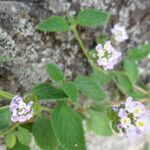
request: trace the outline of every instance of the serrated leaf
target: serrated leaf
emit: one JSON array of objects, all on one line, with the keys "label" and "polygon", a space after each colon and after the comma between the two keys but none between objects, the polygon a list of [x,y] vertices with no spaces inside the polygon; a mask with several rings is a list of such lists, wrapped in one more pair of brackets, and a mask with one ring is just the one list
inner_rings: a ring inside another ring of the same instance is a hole
[{"label": "serrated leaf", "polygon": [[53,132],[53,129],[52,129],[50,120],[47,119],[43,117],[39,117],[41,118],[38,118],[36,122],[34,123],[33,128],[33,133],[35,140],[39,147],[43,150],[57,150],[58,148],[57,140]]},{"label": "serrated leaf", "polygon": [[150,44],[144,44],[146,45],[142,45],[137,48],[132,48],[134,49],[129,50],[128,57],[130,59],[138,60],[142,59],[148,55],[149,53],[150,55]]},{"label": "serrated leaf", "polygon": [[63,85],[63,89],[66,94],[70,99],[71,100],[74,102],[76,102],[79,95],[79,93],[78,89],[77,89],[75,84],[72,82],[68,82]]},{"label": "serrated leaf", "polygon": [[110,15],[106,12],[97,10],[95,9],[90,8],[80,11],[78,15],[77,16],[77,23],[82,26],[93,27],[98,27],[104,25],[108,20]]},{"label": "serrated leaf", "polygon": [[62,73],[61,69],[59,69],[56,65],[52,64],[47,64],[46,66],[49,76],[55,81],[61,81],[65,80],[65,76],[63,72]]},{"label": "serrated leaf", "polygon": [[1,107],[0,110],[0,133],[9,128],[12,124],[11,119],[10,121],[11,114],[9,108],[10,107]]},{"label": "serrated leaf", "polygon": [[69,29],[69,25],[68,24],[64,18],[60,16],[53,16],[51,17],[50,17],[44,20],[36,26],[36,30],[37,29],[41,31],[52,32],[64,32],[68,30]]},{"label": "serrated leaf", "polygon": [[25,145],[29,145],[31,141],[31,137],[30,132],[26,129],[22,127],[19,126],[18,129],[17,134],[18,142],[19,140],[21,144]]},{"label": "serrated leaf", "polygon": [[81,91],[88,97],[95,101],[100,101],[105,99],[106,97],[106,93],[91,79],[93,78],[83,76],[79,76],[75,79],[75,83],[78,89]]},{"label": "serrated leaf", "polygon": [[127,96],[131,95],[133,91],[133,88],[132,84],[129,79],[127,75],[121,72],[117,72],[115,75],[116,76],[115,81],[117,85],[117,86],[122,92],[123,93]]},{"label": "serrated leaf", "polygon": [[6,145],[8,148],[12,148],[16,143],[16,137],[14,133],[12,132],[10,132],[10,133],[6,135],[5,140]]},{"label": "serrated leaf", "polygon": [[67,98],[67,96],[64,92],[63,90],[56,88],[47,83],[43,83],[41,84],[40,84],[36,86],[32,89],[30,90],[29,94],[33,94],[36,95],[39,100],[57,100],[65,98]]},{"label": "serrated leaf", "polygon": [[60,143],[65,150],[86,150],[84,135],[84,129],[83,131],[82,121],[79,115],[66,105],[66,104],[62,102],[58,104],[58,105],[53,112],[51,118],[52,126],[54,130],[54,132]]},{"label": "serrated leaf", "polygon": [[134,62],[136,61],[129,59],[131,60],[127,59],[125,60],[124,61],[124,67],[126,71],[127,75],[128,76],[130,80],[133,84],[136,83],[137,80],[139,75],[138,65]]},{"label": "serrated leaf", "polygon": [[87,121],[87,125],[88,129],[95,132],[96,134],[104,136],[108,136],[112,135],[112,131],[110,127],[110,123],[108,119],[106,114],[97,112],[98,111],[91,111],[90,113],[90,117]]},{"label": "serrated leaf", "polygon": [[30,150],[29,146],[28,146],[21,144],[18,140],[14,147],[6,149],[9,150]]}]

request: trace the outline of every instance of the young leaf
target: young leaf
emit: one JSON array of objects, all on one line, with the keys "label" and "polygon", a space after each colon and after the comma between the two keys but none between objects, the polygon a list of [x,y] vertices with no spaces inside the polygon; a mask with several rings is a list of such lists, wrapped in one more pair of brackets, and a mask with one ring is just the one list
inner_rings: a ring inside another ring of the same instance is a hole
[{"label": "young leaf", "polygon": [[30,132],[26,129],[22,127],[19,126],[18,129],[17,133],[18,141],[20,141],[21,144],[25,145],[29,145],[31,141],[31,137]]},{"label": "young leaf", "polygon": [[124,61],[124,67],[126,71],[127,75],[128,76],[130,80],[133,84],[136,83],[137,80],[139,75],[138,66],[135,62],[136,61],[129,59],[131,60],[127,59],[125,60]]},{"label": "young leaf", "polygon": [[10,148],[7,149],[9,150],[30,150],[30,148],[28,146],[21,144],[18,140],[14,147]]},{"label": "young leaf", "polygon": [[78,76],[75,81],[75,83],[78,89],[82,91],[84,94],[90,98],[95,101],[100,101],[106,98],[106,93],[102,90],[100,88],[92,79],[93,78],[82,76]]},{"label": "young leaf", "polygon": [[64,74],[56,65],[52,64],[47,64],[46,66],[49,76],[55,81],[61,81],[65,80],[65,75]]},{"label": "young leaf", "polygon": [[149,54],[150,54],[150,44],[146,44],[144,45],[137,47],[139,48],[134,48],[129,51],[128,58],[130,59],[139,60],[145,57]]},{"label": "young leaf", "polygon": [[68,30],[69,29],[69,25],[68,24],[64,18],[60,16],[54,16],[50,17],[44,20],[39,24],[36,26],[36,30],[37,29],[41,31],[52,32],[64,32]]},{"label": "young leaf", "polygon": [[9,108],[10,107],[1,107],[0,110],[0,134],[2,132],[11,126],[11,124],[12,124],[10,119],[11,115]]},{"label": "young leaf", "polygon": [[82,26],[93,27],[98,27],[104,25],[108,20],[110,15],[107,13],[103,11],[96,10],[91,8],[90,8],[80,11],[78,15],[77,16],[77,23]]},{"label": "young leaf", "polygon": [[50,120],[47,119],[43,117],[39,117],[41,118],[38,118],[36,122],[34,123],[33,128],[33,133],[35,140],[39,147],[43,150],[57,150],[58,147],[57,140],[54,134],[52,129]]},{"label": "young leaf", "polygon": [[66,94],[70,99],[71,100],[74,102],[76,102],[79,95],[79,93],[78,89],[77,89],[75,84],[72,82],[68,82],[63,85],[63,89]]},{"label": "young leaf", "polygon": [[89,130],[93,131],[97,134],[104,136],[108,136],[112,135],[112,130],[111,130],[109,121],[106,114],[103,114],[96,111],[91,111],[90,116],[90,117],[87,121],[87,126]]},{"label": "young leaf", "polygon": [[39,100],[57,100],[65,98],[67,98],[67,96],[64,92],[63,90],[56,88],[47,83],[43,83],[41,84],[40,84],[36,86],[32,89],[30,90],[29,94],[33,94],[36,95]]},{"label": "young leaf", "polygon": [[133,93],[133,88],[132,84],[129,79],[125,74],[121,72],[117,72],[115,76],[116,76],[115,81],[117,85],[117,86],[124,94],[128,96],[131,95],[132,91]]},{"label": "young leaf", "polygon": [[10,132],[10,133],[6,135],[5,140],[6,145],[8,148],[12,148],[16,143],[16,137],[14,133],[12,132]]},{"label": "young leaf", "polygon": [[99,44],[104,44],[106,40],[107,39],[105,35],[101,35],[96,38],[96,43]]},{"label": "young leaf", "polygon": [[64,149],[69,150],[86,150],[84,135],[84,129],[83,131],[82,121],[79,115],[75,112],[69,107],[64,103],[62,102],[60,102],[53,112],[51,118],[52,126],[54,130],[54,132],[60,143]]}]

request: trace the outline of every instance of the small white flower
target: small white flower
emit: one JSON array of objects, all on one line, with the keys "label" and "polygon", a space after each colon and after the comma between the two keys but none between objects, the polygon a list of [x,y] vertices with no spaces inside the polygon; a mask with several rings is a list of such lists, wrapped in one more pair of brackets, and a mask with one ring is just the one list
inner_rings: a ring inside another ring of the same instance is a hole
[{"label": "small white flower", "polygon": [[126,117],[123,117],[120,119],[121,125],[123,128],[127,128],[128,127],[131,125],[131,121],[130,118],[129,118],[125,116]]},{"label": "small white flower", "polygon": [[144,131],[145,126],[145,122],[141,119],[139,119],[136,121],[136,125],[137,127],[140,131]]},{"label": "small white flower", "polygon": [[121,26],[118,24],[116,24],[113,28],[112,30],[111,28],[111,31],[114,36],[115,41],[120,42],[122,42],[128,39],[128,35],[126,31],[125,26]]}]

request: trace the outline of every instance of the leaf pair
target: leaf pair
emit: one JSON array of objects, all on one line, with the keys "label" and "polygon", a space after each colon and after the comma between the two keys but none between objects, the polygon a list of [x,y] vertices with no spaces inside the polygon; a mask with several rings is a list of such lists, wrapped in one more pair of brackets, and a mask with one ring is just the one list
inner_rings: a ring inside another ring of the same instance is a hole
[{"label": "leaf pair", "polygon": [[[75,22],[79,25],[87,27],[98,27],[104,25],[108,20],[110,15],[108,13],[101,11],[90,8],[83,10],[79,12],[76,18],[76,20]],[[70,27],[69,23],[67,21],[64,17],[58,16],[53,16],[49,18],[48,18],[40,23],[40,24],[36,26],[36,30],[37,29],[41,31],[52,32],[63,32],[67,31]]]}]

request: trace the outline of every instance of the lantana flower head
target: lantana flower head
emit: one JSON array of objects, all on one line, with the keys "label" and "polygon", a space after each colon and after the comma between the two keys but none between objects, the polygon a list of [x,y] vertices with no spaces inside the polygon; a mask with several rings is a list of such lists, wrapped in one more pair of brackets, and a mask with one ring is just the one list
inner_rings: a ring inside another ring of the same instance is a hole
[{"label": "lantana flower head", "polygon": [[32,107],[33,103],[31,100],[30,102],[26,104],[20,96],[16,95],[12,100],[10,106],[10,110],[12,113],[11,117],[11,121],[16,122],[23,122],[28,120],[32,118],[33,116],[33,109]]},{"label": "lantana flower head", "polygon": [[99,66],[101,66],[105,69],[103,70],[109,70],[114,68],[114,67],[119,61],[121,57],[121,53],[114,49],[114,48],[111,43],[111,41],[107,41],[104,45],[100,44],[99,43],[96,47],[97,55],[98,55],[98,59],[97,61]]},{"label": "lantana flower head", "polygon": [[134,101],[132,97],[128,97],[125,102],[124,102],[117,106],[115,104],[115,110],[113,106],[113,110],[115,114],[113,122],[115,122],[116,127],[119,132],[124,133],[125,136],[128,137],[129,140],[133,140],[139,136],[140,136],[147,132],[150,132],[150,124],[149,126],[150,120],[150,111],[147,110],[143,104],[137,101]]},{"label": "lantana flower head", "polygon": [[111,30],[112,33],[114,37],[113,37],[117,43],[118,41],[119,43],[124,41],[128,39],[128,36],[125,26],[121,26],[118,24],[116,24]]}]

